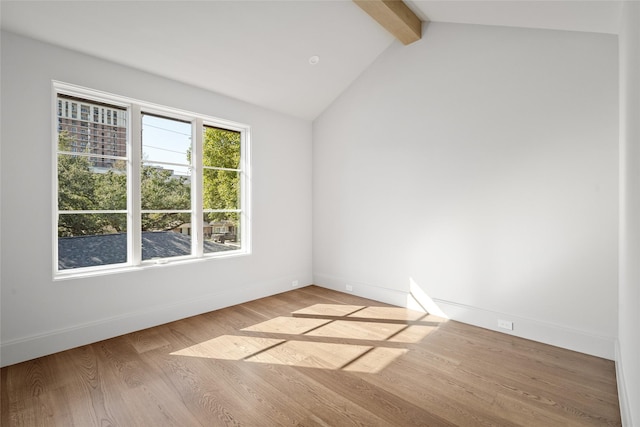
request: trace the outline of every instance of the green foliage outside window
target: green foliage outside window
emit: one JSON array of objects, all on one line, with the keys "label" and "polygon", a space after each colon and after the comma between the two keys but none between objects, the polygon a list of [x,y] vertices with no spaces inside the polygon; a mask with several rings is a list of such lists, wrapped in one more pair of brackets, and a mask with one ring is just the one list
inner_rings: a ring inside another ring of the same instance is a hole
[{"label": "green foliage outside window", "polygon": [[[237,170],[204,169],[203,176],[203,209],[240,209],[240,174]],[[203,166],[231,169],[240,169],[241,133],[222,129],[207,127],[204,134],[203,145]],[[238,213],[207,213],[208,221],[231,220],[237,227],[238,221]]]},{"label": "green foliage outside window", "polygon": [[[67,154],[58,154],[58,209],[62,211],[127,210],[127,178],[125,161],[118,160],[105,172],[100,173],[95,171],[88,156]],[[142,210],[190,210],[190,184],[188,178],[174,176],[170,170],[144,165],[141,171]],[[235,170],[205,169],[203,175],[203,209],[240,209],[240,173]],[[206,127],[203,144],[203,165],[216,168],[240,169],[240,132]],[[63,237],[125,232],[126,228],[126,215],[118,214],[60,214],[58,222],[58,236]],[[155,213],[142,216],[142,231],[170,230],[190,221],[190,214]],[[239,218],[237,213],[207,213],[208,221],[232,221],[237,228]],[[58,137],[59,151],[70,151],[74,139],[64,130]]]}]

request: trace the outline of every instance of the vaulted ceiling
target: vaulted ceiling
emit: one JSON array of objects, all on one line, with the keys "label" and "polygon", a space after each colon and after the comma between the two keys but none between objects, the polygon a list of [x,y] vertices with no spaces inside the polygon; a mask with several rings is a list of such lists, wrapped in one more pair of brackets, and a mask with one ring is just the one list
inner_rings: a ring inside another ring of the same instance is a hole
[{"label": "vaulted ceiling", "polygon": [[[389,46],[397,41],[350,0],[240,1],[4,1],[0,3],[1,25],[2,29],[133,67],[299,117],[313,120]],[[415,0],[405,2],[424,21],[495,25],[617,34],[621,1],[423,1]],[[311,64],[310,57],[318,57],[317,64]],[[425,36],[420,43],[429,43]]]}]

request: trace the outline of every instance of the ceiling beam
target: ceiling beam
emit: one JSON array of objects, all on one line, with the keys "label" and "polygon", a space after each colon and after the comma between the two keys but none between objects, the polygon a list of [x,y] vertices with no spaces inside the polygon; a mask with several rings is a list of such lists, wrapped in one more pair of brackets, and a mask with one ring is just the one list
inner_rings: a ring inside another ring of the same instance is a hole
[{"label": "ceiling beam", "polygon": [[356,4],[405,45],[415,42],[421,38],[421,32],[422,22],[409,8],[402,0],[353,0]]}]

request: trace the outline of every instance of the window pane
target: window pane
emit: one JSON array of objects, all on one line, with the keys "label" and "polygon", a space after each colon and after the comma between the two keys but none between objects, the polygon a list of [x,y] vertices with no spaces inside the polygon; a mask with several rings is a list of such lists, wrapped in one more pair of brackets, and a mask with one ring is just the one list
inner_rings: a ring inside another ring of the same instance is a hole
[{"label": "window pane", "polygon": [[166,258],[178,256],[191,255],[191,237],[190,214],[182,213],[151,213],[149,214],[142,214],[142,259],[147,260],[157,258]]},{"label": "window pane", "polygon": [[[104,111],[105,107],[89,101],[59,95],[57,112],[60,135],[66,140],[67,148],[59,147],[60,151],[83,152],[101,156],[106,155],[126,158],[127,154],[127,127],[126,122],[127,110],[118,107],[110,106],[114,120],[113,126],[105,125],[98,111]],[[77,106],[81,105],[79,118],[77,112]],[[80,105],[77,101],[82,101]]]},{"label": "window pane", "polygon": [[[142,231],[144,232],[148,231],[152,232],[159,231],[169,231],[173,230],[177,232],[181,232],[180,228],[186,223],[189,227],[190,217],[190,213],[175,213],[158,212],[154,213],[142,213]],[[184,233],[191,235],[190,231],[189,233]]]},{"label": "window pane", "polygon": [[127,221],[126,214],[59,214],[58,219],[58,269],[62,270],[83,267],[100,266],[127,262],[127,238],[126,227]]},{"label": "window pane", "polygon": [[203,174],[203,209],[240,209],[240,172],[223,170],[209,169],[204,169]]},{"label": "window pane", "polygon": [[185,165],[189,165],[191,158],[191,124],[181,121],[144,114],[142,121],[142,159],[146,161],[172,163]]},{"label": "window pane", "polygon": [[210,127],[204,127],[203,150],[203,165],[206,166],[236,169],[240,169],[241,136],[240,132],[233,131]]},{"label": "window pane", "polygon": [[191,192],[190,177],[186,176],[176,175],[173,170],[160,167],[156,165],[144,163],[141,169],[141,201],[143,210],[189,210],[191,207]]},{"label": "window pane", "polygon": [[204,253],[211,253],[232,250],[236,250],[241,248],[240,223],[240,213],[204,213]]},{"label": "window pane", "polygon": [[[127,184],[126,163],[120,160],[116,161],[99,157],[90,157],[59,154],[58,159],[58,210],[123,210],[127,208],[126,194]],[[95,165],[106,165],[104,167]]]},{"label": "window pane", "polygon": [[143,161],[141,166],[144,170],[145,167],[158,169],[168,171],[168,175],[169,175],[175,178],[185,178],[190,181],[191,173],[191,167],[184,165],[170,165],[161,163],[153,162]]}]

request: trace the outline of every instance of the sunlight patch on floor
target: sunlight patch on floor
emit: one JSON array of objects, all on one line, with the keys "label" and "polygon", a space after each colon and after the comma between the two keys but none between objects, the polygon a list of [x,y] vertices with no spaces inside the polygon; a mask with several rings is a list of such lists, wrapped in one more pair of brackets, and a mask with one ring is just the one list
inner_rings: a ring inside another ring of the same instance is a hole
[{"label": "sunlight patch on floor", "polygon": [[288,334],[304,334],[330,322],[332,320],[303,317],[288,317],[280,316],[242,329],[242,331]]},{"label": "sunlight patch on floor", "polygon": [[349,315],[347,317],[374,319],[386,321],[394,320],[403,321],[415,321],[421,319],[427,315],[426,313],[399,307],[376,307],[370,306]]},{"label": "sunlight patch on floor", "polygon": [[331,304],[317,304],[292,312],[290,316],[280,316],[243,328],[234,335],[223,335],[172,353],[176,356],[182,356],[241,361],[256,363],[368,373],[378,373],[411,350],[406,345],[418,343],[436,329],[442,320],[423,312],[397,307],[385,307]]},{"label": "sunlight patch on floor", "polygon": [[227,360],[241,360],[272,347],[285,342],[285,340],[281,339],[253,337],[230,335],[224,335],[186,348],[172,353],[172,355],[208,358]]},{"label": "sunlight patch on floor", "polygon": [[371,349],[373,347],[359,345],[301,341],[288,341],[246,359],[249,362],[268,363],[310,368],[337,369],[341,368]]},{"label": "sunlight patch on floor", "polygon": [[309,336],[355,339],[364,340],[371,340],[384,341],[397,334],[407,325],[386,323],[358,321],[336,320],[330,323],[308,333]]},{"label": "sunlight patch on floor", "polygon": [[365,306],[334,304],[316,304],[311,306],[292,312],[293,316],[299,315],[310,316],[332,316],[339,317],[346,316],[366,308]]}]

